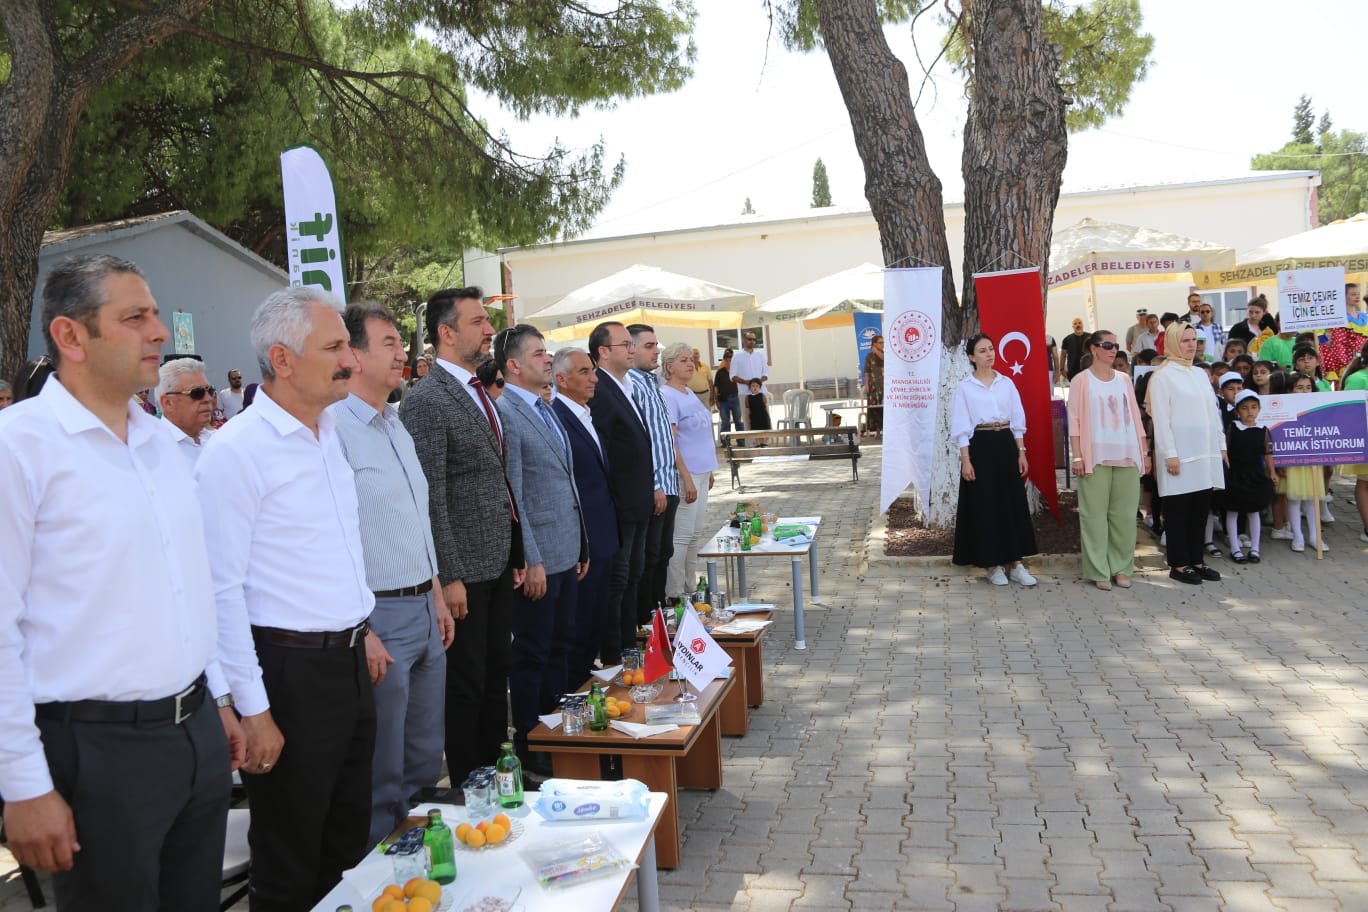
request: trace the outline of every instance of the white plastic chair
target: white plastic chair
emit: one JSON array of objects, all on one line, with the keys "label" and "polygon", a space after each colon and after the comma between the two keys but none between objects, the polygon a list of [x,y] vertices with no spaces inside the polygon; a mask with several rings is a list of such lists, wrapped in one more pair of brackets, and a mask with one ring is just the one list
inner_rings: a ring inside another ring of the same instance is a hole
[{"label": "white plastic chair", "polygon": [[783,397],[786,416],[778,421],[778,429],[795,429],[799,427],[812,428],[811,410],[814,399],[813,393],[805,389],[794,389],[784,392]]}]

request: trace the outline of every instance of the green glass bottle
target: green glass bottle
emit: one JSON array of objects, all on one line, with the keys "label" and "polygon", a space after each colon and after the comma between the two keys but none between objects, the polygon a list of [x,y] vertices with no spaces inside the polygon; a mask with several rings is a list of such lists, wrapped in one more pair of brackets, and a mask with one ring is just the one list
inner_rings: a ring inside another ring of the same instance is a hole
[{"label": "green glass bottle", "polygon": [[428,811],[428,823],[424,833],[424,846],[428,850],[431,869],[430,878],[440,884],[448,884],[454,881],[457,875],[455,861],[453,835],[451,829],[443,822],[440,810],[434,808]]},{"label": "green glass bottle", "polygon": [[608,727],[608,719],[605,696],[600,684],[596,679],[592,684],[588,702],[592,713],[588,726],[591,731],[605,731]]},{"label": "green glass bottle", "polygon": [[520,762],[514,750],[512,742],[503,742],[500,747],[502,752],[496,764],[496,778],[499,803],[503,809],[516,809],[524,804],[524,788]]}]

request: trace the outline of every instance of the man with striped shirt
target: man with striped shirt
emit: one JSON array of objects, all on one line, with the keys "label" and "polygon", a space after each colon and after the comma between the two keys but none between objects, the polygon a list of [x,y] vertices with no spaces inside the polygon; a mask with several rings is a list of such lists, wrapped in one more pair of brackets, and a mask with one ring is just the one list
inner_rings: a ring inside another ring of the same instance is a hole
[{"label": "man with striped shirt", "polygon": [[377,714],[377,733],[374,751],[370,843],[381,842],[407,815],[414,791],[437,784],[442,763],[447,645],[453,640],[454,622],[443,601],[440,583],[435,585],[437,562],[429,517],[429,489],[412,440],[388,398],[402,383],[407,356],[403,339],[387,309],[371,302],[349,305],[343,317],[358,365],[348,381],[348,397],[330,407],[344,454],[354,473],[359,507],[360,530],[367,582],[376,597],[365,645]]},{"label": "man with striped shirt", "polygon": [[667,569],[673,553],[673,529],[681,492],[691,504],[698,495],[689,472],[681,470],[682,462],[655,371],[658,365],[660,348],[652,327],[645,324],[633,324],[627,327],[634,343],[633,368],[628,372],[633,391],[633,400],[643,417],[651,439],[653,473],[657,506],[664,500],[664,507],[653,516],[647,531],[645,565],[638,593],[637,620],[639,624],[647,623],[655,606],[663,603],[666,597],[679,595],[665,592]]}]

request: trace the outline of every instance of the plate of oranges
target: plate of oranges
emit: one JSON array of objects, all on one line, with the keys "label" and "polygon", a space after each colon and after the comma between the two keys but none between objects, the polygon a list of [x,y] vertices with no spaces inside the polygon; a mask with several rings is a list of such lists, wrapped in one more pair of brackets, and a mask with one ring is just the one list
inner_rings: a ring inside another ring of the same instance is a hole
[{"label": "plate of oranges", "polygon": [[454,829],[454,847],[459,850],[472,851],[481,851],[502,848],[516,841],[526,831],[522,821],[510,819],[507,814],[500,812],[491,818],[474,823],[463,822]]},{"label": "plate of oranges", "polygon": [[435,881],[420,877],[413,877],[403,885],[391,884],[384,887],[372,904],[372,912],[435,912],[450,905],[450,897],[444,904],[442,886]]}]

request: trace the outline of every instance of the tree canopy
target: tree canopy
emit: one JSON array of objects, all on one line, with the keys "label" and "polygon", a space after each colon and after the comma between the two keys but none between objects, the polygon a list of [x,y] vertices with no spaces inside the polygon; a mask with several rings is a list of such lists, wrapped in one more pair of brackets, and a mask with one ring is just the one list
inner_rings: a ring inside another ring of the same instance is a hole
[{"label": "tree canopy", "polygon": [[813,183],[811,208],[828,207],[832,205],[832,200],[827,169],[820,157],[815,162],[812,181]]},{"label": "tree canopy", "polygon": [[1315,119],[1311,99],[1303,94],[1294,108],[1292,139],[1277,151],[1254,156],[1250,166],[1256,170],[1320,170],[1322,182],[1319,191],[1319,220],[1322,225],[1357,214],[1368,209],[1368,134],[1349,130],[1334,131],[1331,117],[1328,111],[1323,112],[1313,138],[1311,134],[1311,126]]}]

